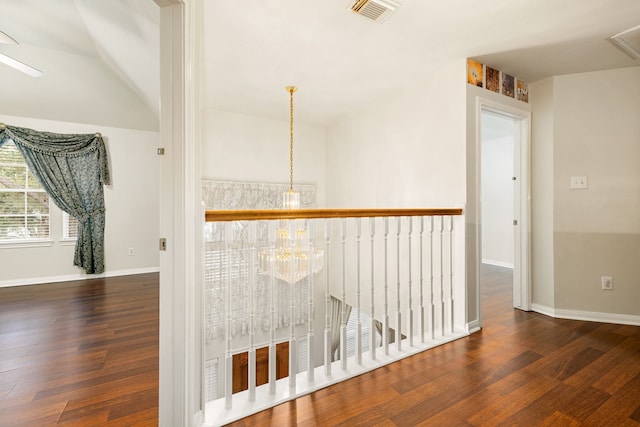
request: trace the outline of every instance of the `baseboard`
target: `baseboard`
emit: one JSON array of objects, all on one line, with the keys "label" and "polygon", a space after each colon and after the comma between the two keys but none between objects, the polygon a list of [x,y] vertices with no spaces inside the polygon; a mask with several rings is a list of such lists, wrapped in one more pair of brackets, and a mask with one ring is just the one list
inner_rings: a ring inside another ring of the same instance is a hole
[{"label": "baseboard", "polygon": [[105,273],[89,275],[81,273],[66,275],[19,279],[0,281],[0,288],[5,287],[22,286],[39,284],[71,281],[110,277],[121,276],[159,272],[159,267],[152,267],[148,268],[106,271]]},{"label": "baseboard", "polygon": [[487,259],[482,259],[482,263],[496,266],[501,267],[513,269],[514,268],[514,264],[495,260]]},{"label": "baseboard", "polygon": [[532,303],[531,306],[531,311],[532,311],[551,317],[557,317],[554,308],[534,303]]},{"label": "baseboard", "polygon": [[474,321],[467,323],[467,330],[469,334],[471,334],[477,332],[481,330],[481,326],[479,320],[474,320]]},{"label": "baseboard", "polygon": [[590,321],[604,323],[622,324],[629,325],[640,326],[640,316],[611,313],[594,312],[562,309],[556,309],[549,307],[536,304],[532,304],[532,310],[539,313],[552,317],[573,320]]}]

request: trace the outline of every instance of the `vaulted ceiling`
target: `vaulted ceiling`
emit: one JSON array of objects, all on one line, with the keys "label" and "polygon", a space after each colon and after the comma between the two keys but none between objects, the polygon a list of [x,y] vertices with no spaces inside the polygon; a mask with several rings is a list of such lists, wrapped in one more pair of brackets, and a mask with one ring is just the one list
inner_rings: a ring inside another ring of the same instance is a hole
[{"label": "vaulted ceiling", "polygon": [[0,114],[94,124],[145,129],[158,129],[159,97],[159,9],[152,0],[0,0],[0,29],[17,41],[18,45],[0,44],[0,52],[42,71],[42,77],[32,78],[0,63]]},{"label": "vaulted ceiling", "polygon": [[[400,0],[401,6],[382,24],[354,14],[348,9],[353,0],[313,1],[287,0],[203,0],[203,99],[204,107],[284,119],[288,115],[286,85],[298,85],[296,112],[299,120],[326,124],[399,87],[427,77],[449,62],[471,57],[532,83],[548,76],[640,65],[607,40],[610,36],[640,24],[640,2],[636,0],[528,0],[454,1]],[[148,129],[158,129],[159,93],[159,8],[152,0],[0,0],[0,30],[18,40],[19,46],[0,45],[0,52],[43,70],[43,76],[35,80],[0,63],[0,114]]]}]

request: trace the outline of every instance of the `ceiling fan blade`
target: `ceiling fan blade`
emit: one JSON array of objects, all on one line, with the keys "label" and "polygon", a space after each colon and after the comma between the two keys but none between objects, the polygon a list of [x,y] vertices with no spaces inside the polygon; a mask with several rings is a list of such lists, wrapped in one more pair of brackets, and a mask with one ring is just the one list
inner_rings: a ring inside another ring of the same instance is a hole
[{"label": "ceiling fan blade", "polygon": [[21,62],[14,59],[1,53],[0,54],[0,62],[24,73],[32,77],[36,78],[41,76],[42,72]]},{"label": "ceiling fan blade", "polygon": [[0,43],[3,44],[12,44],[17,45],[18,43],[17,41],[5,33],[1,31],[0,32]]}]

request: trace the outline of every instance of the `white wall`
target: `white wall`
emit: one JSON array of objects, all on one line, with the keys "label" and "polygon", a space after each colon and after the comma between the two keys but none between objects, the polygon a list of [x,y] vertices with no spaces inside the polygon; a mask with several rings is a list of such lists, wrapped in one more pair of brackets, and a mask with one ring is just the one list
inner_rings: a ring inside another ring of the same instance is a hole
[{"label": "white wall", "polygon": [[379,99],[367,108],[347,116],[327,129],[327,204],[332,207],[343,208],[396,208],[445,207],[458,206],[466,200],[465,183],[465,109],[464,82],[466,66],[460,61],[421,77],[420,82],[408,82],[404,88]]},{"label": "white wall", "polygon": [[[0,116],[0,121],[12,125],[59,133],[102,133],[105,140],[110,162],[112,184],[105,187],[106,224],[105,229],[105,273],[100,275],[85,275],[81,269],[73,266],[74,245],[61,243],[61,212],[52,202],[52,245],[44,247],[0,247],[0,286],[5,286],[137,273],[158,270],[158,211],[159,201],[157,148],[159,139],[158,132],[125,129],[11,116]],[[128,256],[128,248],[134,248],[134,256]]]},{"label": "white wall", "polygon": [[[250,182],[289,183],[289,122],[250,115],[213,110],[206,110],[202,112],[203,122],[203,137],[201,163],[203,179],[212,179]],[[316,184],[316,196],[318,207],[325,207],[325,131],[323,126],[294,122],[294,184]]]}]

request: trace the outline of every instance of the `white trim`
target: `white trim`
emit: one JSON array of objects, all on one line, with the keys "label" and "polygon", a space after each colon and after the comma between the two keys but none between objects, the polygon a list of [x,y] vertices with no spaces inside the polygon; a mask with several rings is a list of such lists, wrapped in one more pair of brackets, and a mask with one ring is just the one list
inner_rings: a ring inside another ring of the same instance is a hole
[{"label": "white trim", "polygon": [[[531,309],[532,292],[531,287],[531,245],[530,241],[531,229],[531,171],[530,167],[531,139],[531,112],[526,110],[517,108],[477,96],[476,101],[476,215],[477,222],[476,233],[476,248],[478,255],[476,267],[478,304],[480,306],[480,268],[482,240],[481,231],[482,226],[481,203],[481,134],[482,110],[488,110],[511,117],[519,121],[520,137],[516,148],[519,152],[519,198],[520,202],[518,211],[514,215],[518,221],[517,229],[514,233],[515,252],[514,257],[514,307],[527,311]],[[516,282],[521,286],[516,289]],[[478,318],[482,319],[481,310]]]},{"label": "white trim", "polygon": [[492,260],[483,258],[482,260],[482,264],[487,264],[496,266],[501,267],[513,269],[514,267],[513,263],[510,263],[496,260]]},{"label": "white trim", "polygon": [[597,322],[602,323],[622,324],[629,325],[640,326],[640,316],[636,315],[631,315],[612,313],[595,312],[575,310],[557,309],[537,304],[532,304],[531,308],[534,311],[551,317],[565,319]]},{"label": "white trim", "polygon": [[160,58],[161,80],[161,145],[166,153],[160,160],[160,236],[166,238],[167,249],[160,252],[160,322],[159,345],[160,349],[159,390],[159,426],[190,426],[195,415],[201,408],[200,340],[198,322],[201,315],[199,294],[201,277],[200,242],[202,235],[202,218],[200,207],[200,186],[201,172],[198,157],[200,150],[200,42],[202,0],[155,0],[161,8],[161,53]]},{"label": "white trim", "polygon": [[23,240],[8,240],[0,242],[0,249],[32,248],[37,247],[48,247],[53,246],[54,240],[50,239],[27,239]]},{"label": "white trim", "polygon": [[65,237],[58,240],[61,246],[71,246],[76,244],[77,240],[77,238],[73,237]]},{"label": "white trim", "polygon": [[183,161],[184,169],[184,217],[186,221],[182,235],[184,251],[185,269],[185,294],[183,319],[185,348],[184,363],[184,388],[186,392],[183,400],[185,409],[184,418],[186,422],[197,420],[197,413],[203,411],[204,399],[202,392],[202,385],[204,377],[203,344],[201,337],[203,298],[202,293],[204,276],[202,242],[204,223],[204,213],[202,209],[201,181],[202,177],[199,155],[201,151],[201,67],[202,20],[203,0],[189,0],[186,5],[185,22],[185,53],[184,57],[185,77],[185,89],[184,106],[185,126],[184,130],[185,140]]},{"label": "white trim", "polygon": [[94,274],[90,275],[81,273],[67,275],[51,276],[47,276],[32,278],[22,279],[6,280],[0,281],[0,288],[6,287],[34,285],[48,283],[52,283],[82,280],[88,280],[98,278],[124,276],[149,273],[154,273],[159,272],[159,267],[150,267],[148,268],[144,268],[108,271],[100,274]]},{"label": "white trim", "polygon": [[555,310],[554,308],[534,303],[532,303],[531,308],[532,311],[551,317],[556,317]]},{"label": "white trim", "polygon": [[479,320],[474,320],[474,321],[467,323],[467,330],[469,334],[472,334],[477,332],[481,330],[481,325]]}]

